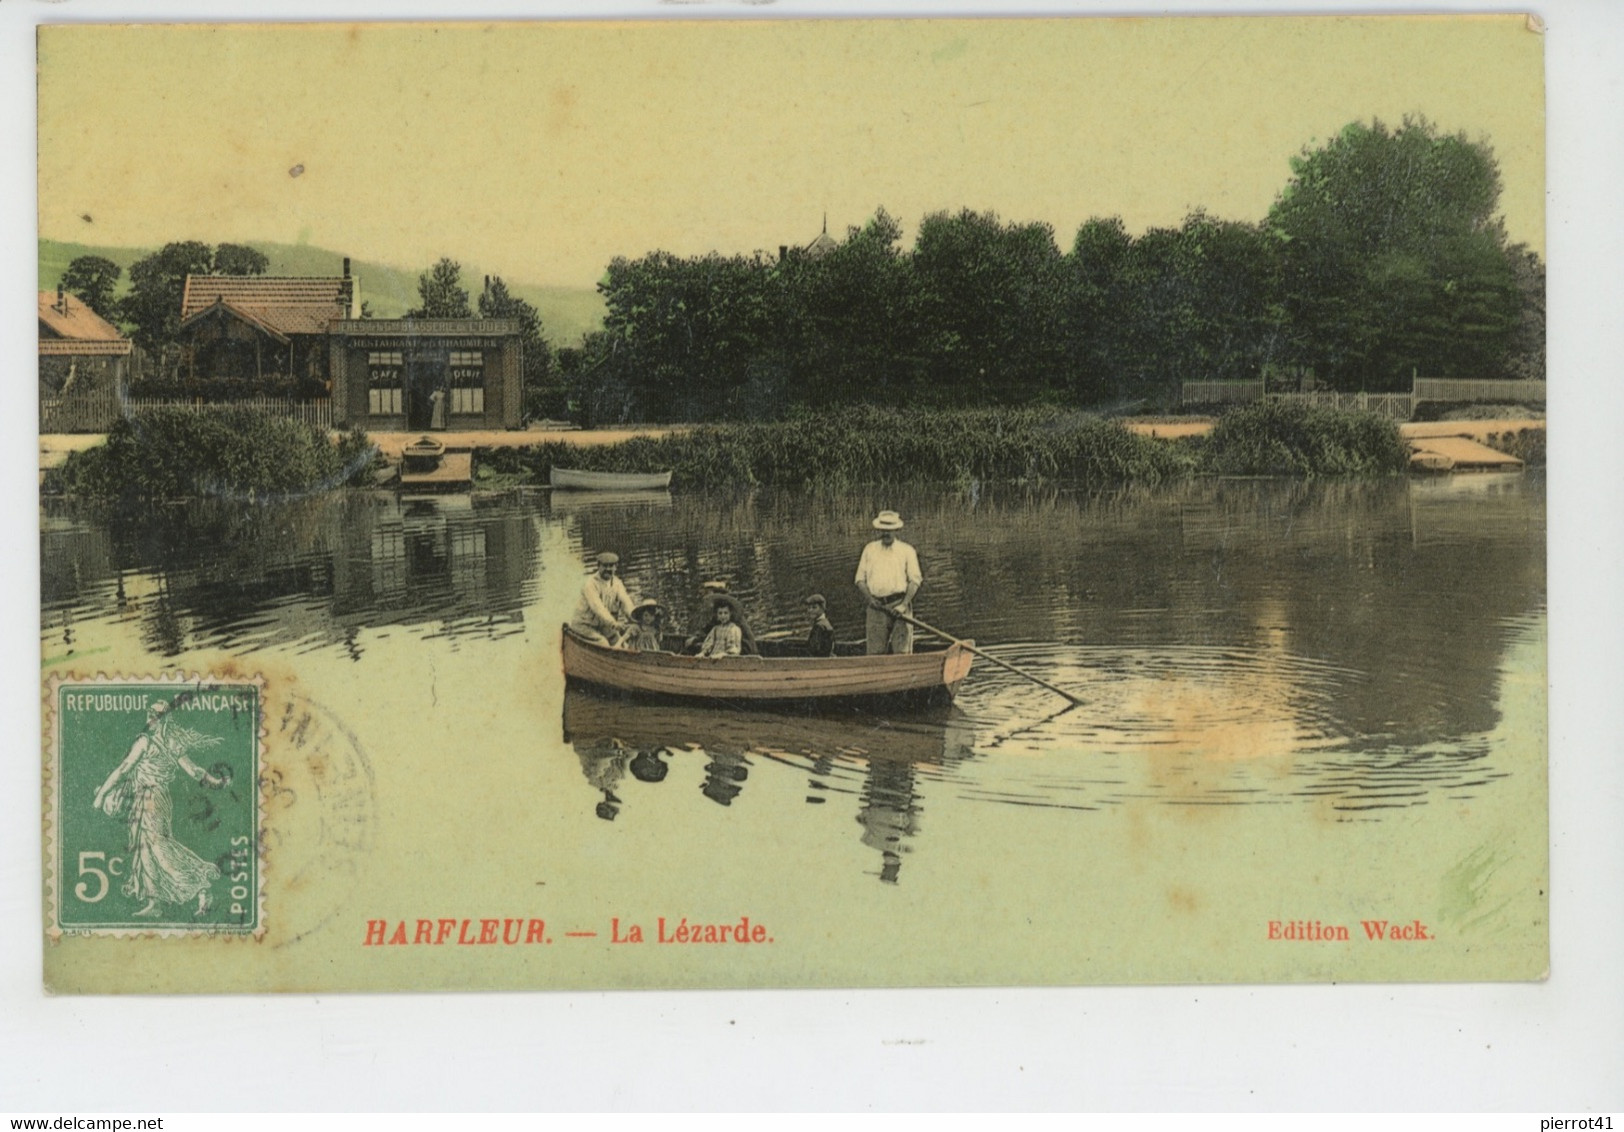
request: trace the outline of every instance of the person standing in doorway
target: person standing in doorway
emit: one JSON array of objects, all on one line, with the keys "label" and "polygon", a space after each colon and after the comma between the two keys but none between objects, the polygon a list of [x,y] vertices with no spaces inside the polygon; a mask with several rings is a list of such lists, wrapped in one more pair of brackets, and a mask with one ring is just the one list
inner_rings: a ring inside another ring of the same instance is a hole
[{"label": "person standing in doorway", "polygon": [[865,546],[856,571],[855,582],[867,605],[866,654],[907,654],[913,652],[913,626],[899,615],[911,615],[913,600],[923,581],[916,550],[895,535],[905,525],[897,512],[885,509],[871,523],[880,536]]},{"label": "person standing in doorway", "polygon": [[443,388],[435,387],[430,396],[430,430],[443,430],[447,429],[446,404],[446,394]]}]

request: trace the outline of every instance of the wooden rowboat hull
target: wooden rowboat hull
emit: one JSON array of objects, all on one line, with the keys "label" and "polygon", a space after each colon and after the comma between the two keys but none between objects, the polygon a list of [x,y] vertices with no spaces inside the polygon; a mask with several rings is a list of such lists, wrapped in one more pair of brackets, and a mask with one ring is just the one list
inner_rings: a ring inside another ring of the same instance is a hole
[{"label": "wooden rowboat hull", "polygon": [[672,477],[672,471],[649,473],[620,473],[587,471],[554,467],[549,469],[549,484],[556,489],[604,491],[625,491],[658,490],[668,488]]},{"label": "wooden rowboat hull", "polygon": [[815,658],[803,657],[767,658],[749,656],[709,658],[615,649],[587,642],[566,627],[563,633],[563,670],[569,684],[644,698],[672,701],[714,701],[763,705],[834,703],[883,700],[914,704],[949,703],[972,666],[973,654],[957,643],[944,649],[899,655]]}]

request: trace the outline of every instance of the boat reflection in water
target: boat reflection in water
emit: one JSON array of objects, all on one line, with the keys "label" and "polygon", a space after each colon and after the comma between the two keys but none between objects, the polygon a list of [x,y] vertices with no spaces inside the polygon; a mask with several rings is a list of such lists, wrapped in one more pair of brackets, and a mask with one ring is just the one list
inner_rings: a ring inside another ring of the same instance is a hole
[{"label": "boat reflection in water", "polygon": [[920,835],[922,794],[972,755],[973,730],[955,709],[894,719],[873,715],[783,714],[712,707],[649,704],[572,689],[565,693],[562,733],[580,760],[584,777],[598,798],[595,805],[598,817],[614,821],[625,804],[620,795],[627,774],[643,783],[663,783],[669,774],[683,781],[698,779],[698,791],[715,804],[729,808],[742,800],[751,775],[806,775],[806,805],[845,807],[854,803],[861,843],[881,854],[877,875],[883,882],[897,884],[909,842]]}]

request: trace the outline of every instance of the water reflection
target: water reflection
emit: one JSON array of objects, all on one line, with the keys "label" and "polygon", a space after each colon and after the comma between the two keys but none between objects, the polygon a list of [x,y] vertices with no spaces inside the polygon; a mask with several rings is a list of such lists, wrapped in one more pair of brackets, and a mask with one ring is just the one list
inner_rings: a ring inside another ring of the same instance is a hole
[{"label": "water reflection", "polygon": [[298,650],[335,647],[360,660],[360,630],[398,624],[428,635],[493,637],[520,631],[539,567],[537,530],[530,510],[500,500],[476,506],[468,497],[403,501],[381,493],[357,493],[258,506],[206,500],[153,513],[99,517],[60,502],[46,506],[42,532],[42,611],[47,653],[73,649],[76,621],[101,614],[135,622],[145,650],[172,657],[192,647],[213,647],[233,652],[292,647]]},{"label": "water reflection", "polygon": [[719,806],[731,806],[740,800],[755,768],[780,776],[805,775],[808,805],[825,805],[832,799],[845,805],[828,808],[856,815],[861,843],[878,852],[877,874],[883,882],[895,883],[912,842],[921,832],[922,799],[927,778],[945,779],[955,765],[973,758],[976,733],[954,710],[896,721],[874,715],[834,716],[647,704],[572,690],[566,693],[563,715],[564,736],[582,762],[589,786],[609,800],[618,779],[606,780],[600,765],[626,766],[626,759],[667,757],[700,770],[699,792]]},{"label": "water reflection", "polygon": [[875,509],[902,509],[926,574],[920,615],[1085,698],[1081,709],[996,667],[979,662],[950,714],[926,718],[822,717],[608,703],[572,693],[565,699],[563,773],[587,814],[624,827],[679,808],[695,830],[786,811],[860,852],[881,882],[907,885],[909,854],[929,850],[943,808],[995,805],[1025,815],[1094,814],[1131,806],[1204,807],[1209,813],[1298,806],[1338,821],[1378,821],[1395,812],[1508,788],[1514,762],[1499,736],[1509,664],[1540,664],[1545,605],[1543,480],[1532,474],[1345,483],[1213,481],[1095,493],[1015,490],[696,494],[603,498],[529,495],[409,502],[365,492],[265,506],[203,501],[137,520],[48,502],[42,517],[42,640],[48,660],[72,656],[90,640],[166,658],[203,646],[229,652],[330,652],[359,665],[476,663],[484,640],[521,634],[542,673],[556,673],[556,628],[534,616],[550,566],[555,598],[577,586],[584,554],[618,550],[629,589],[658,598],[685,623],[701,579],[726,578],[758,633],[804,633],[803,595],[823,591],[839,637],[860,638],[863,615],[850,579]]}]

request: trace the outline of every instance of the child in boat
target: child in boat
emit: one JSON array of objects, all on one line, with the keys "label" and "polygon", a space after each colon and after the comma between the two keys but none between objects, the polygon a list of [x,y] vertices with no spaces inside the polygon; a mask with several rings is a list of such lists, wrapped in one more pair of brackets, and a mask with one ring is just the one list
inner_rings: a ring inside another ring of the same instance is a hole
[{"label": "child in boat", "polygon": [[732,621],[732,607],[727,604],[719,604],[715,610],[715,624],[706,637],[698,653],[702,657],[716,658],[741,655],[743,639],[739,626]]},{"label": "child in boat", "polygon": [[730,608],[731,622],[739,629],[742,641],[741,653],[745,655],[757,655],[759,651],[741,605],[736,598],[727,592],[726,581],[715,580],[702,583],[703,598],[696,620],[699,627],[685,642],[683,652],[697,654],[703,640],[716,623],[715,610],[723,604]]},{"label": "child in boat", "polygon": [[826,616],[826,601],[822,594],[814,593],[805,598],[805,604],[810,623],[806,645],[808,657],[829,657],[834,655],[835,632],[832,624]]},{"label": "child in boat", "polygon": [[618,643],[618,647],[636,651],[663,652],[661,636],[663,614],[656,600],[648,599],[636,604],[630,612],[632,622]]}]

